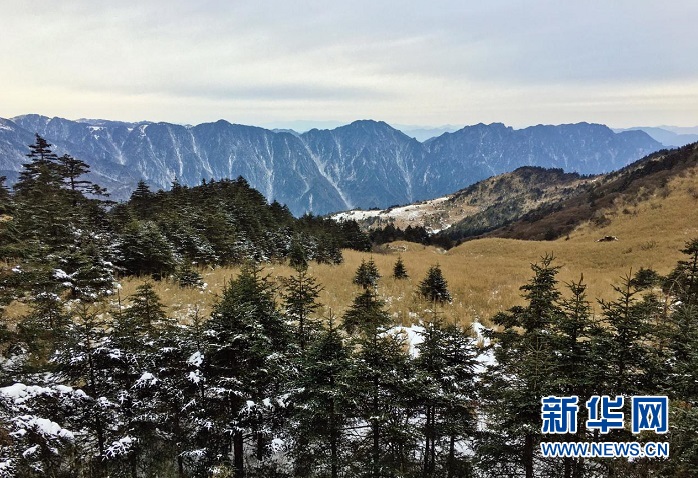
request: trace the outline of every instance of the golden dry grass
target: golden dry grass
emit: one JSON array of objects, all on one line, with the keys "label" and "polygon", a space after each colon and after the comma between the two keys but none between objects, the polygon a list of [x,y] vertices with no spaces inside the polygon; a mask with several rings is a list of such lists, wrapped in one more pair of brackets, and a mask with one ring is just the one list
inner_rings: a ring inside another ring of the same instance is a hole
[{"label": "golden dry grass", "polygon": [[[431,265],[438,263],[441,267],[454,299],[452,304],[437,308],[446,318],[467,325],[476,319],[487,323],[492,315],[521,302],[519,287],[531,278],[530,264],[539,261],[544,254],[553,254],[561,268],[558,277],[562,283],[579,279],[583,273],[590,300],[615,298],[612,285],[618,283],[621,277],[642,267],[655,269],[664,275],[671,270],[682,255],[679,251],[688,240],[698,236],[698,176],[694,169],[676,179],[651,199],[635,204],[616,204],[614,209],[605,213],[612,220],[608,226],[600,228],[590,224],[583,224],[566,239],[549,242],[524,241],[505,239],[484,239],[468,242],[447,252],[437,248],[402,242],[390,245],[393,251],[399,250],[410,276],[409,280],[397,281],[390,277],[398,252],[374,254],[344,251],[344,263],[338,266],[311,264],[309,271],[325,287],[320,296],[323,307],[319,313],[341,316],[360,289],[350,282],[361,261],[372,257],[382,275],[379,291],[396,322],[407,324],[429,315],[431,306],[422,302],[415,294],[415,290]],[[236,267],[201,271],[207,286],[204,290],[182,289],[172,282],[165,281],[153,284],[173,315],[185,321],[197,307],[201,314],[207,314],[224,285],[240,272]],[[282,278],[293,274],[292,268],[275,263],[264,268],[281,287]],[[120,295],[124,299],[134,292],[141,279],[129,278],[122,281]],[[604,235],[618,236],[618,242],[595,242]]]}]

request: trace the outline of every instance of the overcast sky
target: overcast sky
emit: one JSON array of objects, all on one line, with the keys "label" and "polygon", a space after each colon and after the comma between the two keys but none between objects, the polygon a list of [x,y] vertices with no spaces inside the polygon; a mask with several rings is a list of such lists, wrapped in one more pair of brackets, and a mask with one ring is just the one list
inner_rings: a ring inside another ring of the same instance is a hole
[{"label": "overcast sky", "polygon": [[662,124],[689,126],[698,125],[698,1],[606,0],[369,1],[282,1],[130,0],[50,1],[0,0],[0,118],[33,112],[51,116],[163,121],[193,124],[221,119],[247,124],[283,126],[296,119],[343,123],[359,119],[378,119],[394,124],[431,125],[501,122],[517,127],[542,123],[599,122],[618,127]]}]

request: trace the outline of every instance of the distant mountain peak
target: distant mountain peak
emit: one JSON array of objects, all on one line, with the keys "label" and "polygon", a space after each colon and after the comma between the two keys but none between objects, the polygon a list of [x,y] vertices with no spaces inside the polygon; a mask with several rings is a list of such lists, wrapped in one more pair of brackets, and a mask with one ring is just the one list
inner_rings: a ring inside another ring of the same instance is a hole
[{"label": "distant mountain peak", "polygon": [[234,124],[224,119],[192,126],[160,122],[129,123],[116,121],[83,119],[76,121],[31,114],[0,122],[0,174],[14,180],[26,159],[27,145],[32,143],[34,133],[39,133],[62,153],[68,153],[89,163],[93,172],[91,179],[111,190],[113,199],[126,198],[139,180],[144,179],[154,188],[169,188],[175,176],[182,185],[197,185],[201,180],[243,177],[269,199],[287,204],[295,215],[310,211],[321,214],[353,207],[383,207],[445,195],[491,176],[525,166],[551,167],[584,173],[595,173],[619,168],[663,146],[643,133],[628,135],[615,134],[602,125],[587,124],[534,127],[516,130],[502,123],[478,124],[420,142],[383,121],[363,119],[332,129],[315,129],[302,133],[274,131],[254,126]]}]

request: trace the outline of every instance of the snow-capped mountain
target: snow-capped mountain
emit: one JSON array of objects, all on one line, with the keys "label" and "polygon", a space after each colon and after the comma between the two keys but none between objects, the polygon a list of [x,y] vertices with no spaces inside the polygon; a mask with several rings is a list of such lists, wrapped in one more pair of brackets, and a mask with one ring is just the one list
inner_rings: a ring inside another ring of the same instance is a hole
[{"label": "snow-capped mountain", "polygon": [[599,173],[619,168],[663,146],[641,131],[615,133],[605,126],[585,123],[556,126],[538,126],[517,130],[498,124],[468,126],[421,143],[383,122],[364,120],[330,130],[311,130],[301,134],[234,124],[222,120],[193,126],[149,122],[131,123],[103,120],[70,120],[34,115],[26,115],[9,119],[0,119],[0,172],[13,181],[37,132],[47,139],[59,154],[68,153],[87,162],[93,169],[92,179],[108,188],[116,199],[127,197],[138,180],[144,179],[155,188],[169,188],[175,178],[184,185],[200,184],[201,180],[243,176],[269,199],[285,203],[296,215],[309,211],[319,214],[354,208],[385,207],[447,194],[489,177],[527,165],[562,168],[583,173]]}]

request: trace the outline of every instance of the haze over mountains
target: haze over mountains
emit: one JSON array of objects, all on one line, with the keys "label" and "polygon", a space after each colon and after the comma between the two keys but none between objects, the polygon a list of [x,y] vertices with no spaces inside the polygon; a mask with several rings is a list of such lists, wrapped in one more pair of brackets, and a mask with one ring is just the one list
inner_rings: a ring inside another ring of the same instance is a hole
[{"label": "haze over mountains", "polygon": [[686,128],[666,126],[662,126],[660,127],[637,127],[621,129],[614,129],[615,132],[638,130],[644,131],[654,139],[668,147],[680,147],[698,141],[698,127],[694,128]]},{"label": "haze over mountains", "polygon": [[603,125],[583,123],[554,126],[539,125],[517,130],[499,123],[474,125],[421,142],[381,121],[363,120],[329,130],[313,129],[302,134],[234,124],[222,120],[193,126],[164,123],[128,123],[104,120],[70,120],[34,115],[27,115],[8,119],[0,119],[0,172],[13,181],[26,158],[27,145],[34,142],[34,132],[51,142],[59,154],[67,153],[85,161],[92,166],[92,179],[110,190],[115,199],[126,198],[138,180],[143,179],[156,188],[169,188],[175,178],[184,185],[200,184],[201,180],[243,177],[268,198],[288,205],[294,215],[309,211],[318,214],[355,208],[385,207],[445,195],[491,176],[526,166],[556,167],[585,174],[594,174],[615,170],[664,146],[642,131],[615,132]]}]

